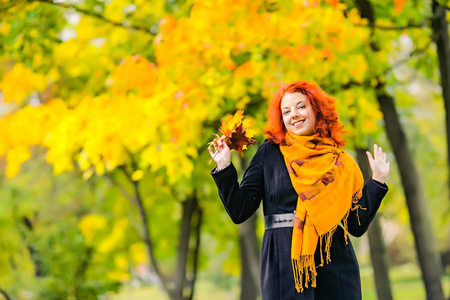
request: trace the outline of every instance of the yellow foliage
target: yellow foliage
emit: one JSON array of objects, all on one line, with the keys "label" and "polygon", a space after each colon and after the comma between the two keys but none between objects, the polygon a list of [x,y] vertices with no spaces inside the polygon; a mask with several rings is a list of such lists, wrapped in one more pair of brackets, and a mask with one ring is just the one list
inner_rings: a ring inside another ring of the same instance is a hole
[{"label": "yellow foliage", "polygon": [[0,35],[4,35],[4,36],[8,35],[10,31],[12,26],[11,25],[11,24],[5,21],[4,21],[0,23]]},{"label": "yellow foliage", "polygon": [[356,55],[355,60],[354,66],[351,68],[350,72],[351,74],[357,82],[362,83],[364,80],[366,74],[365,74],[369,69],[368,65],[363,55],[359,54],[360,55]]},{"label": "yellow foliage", "polygon": [[108,253],[112,251],[123,243],[123,240],[126,236],[126,231],[129,230],[130,224],[129,225],[129,220],[126,218],[121,218],[123,219],[116,220],[109,236],[99,244],[98,251],[101,253]]},{"label": "yellow foliage", "polygon": [[16,176],[19,171],[20,167],[20,165],[31,157],[31,152],[28,147],[24,146],[16,146],[8,151],[8,153],[6,157],[8,162],[6,170],[6,174],[8,178],[10,178]]},{"label": "yellow foliage", "polygon": [[116,254],[114,257],[114,262],[117,268],[122,269],[127,269],[129,265],[128,260],[123,254]]},{"label": "yellow foliage", "polygon": [[236,259],[232,257],[231,257],[224,262],[223,268],[223,272],[225,272],[225,274],[229,274],[235,276],[239,276],[239,275],[241,271],[241,265],[238,263],[236,263]]},{"label": "yellow foliage", "polygon": [[143,176],[144,172],[141,170],[137,170],[133,172],[132,176],[132,180],[135,181],[139,181]]},{"label": "yellow foliage", "polygon": [[131,274],[130,276],[129,272],[120,270],[116,270],[112,271],[108,271],[106,274],[107,278],[111,280],[118,281],[129,281],[131,278]]},{"label": "yellow foliage", "polygon": [[131,257],[134,262],[138,264],[141,263],[147,263],[148,261],[147,253],[147,249],[145,244],[141,242],[133,244],[130,247],[130,251]]},{"label": "yellow foliage", "polygon": [[30,146],[43,144],[45,138],[48,131],[55,126],[60,116],[64,114],[65,110],[65,106],[61,100],[54,99],[46,105],[42,105],[37,107],[27,106],[17,112],[4,116],[0,121],[0,125],[2,129],[0,132],[0,155],[7,154],[7,159],[8,163],[7,172],[8,176],[12,177],[16,175],[21,164],[30,158],[31,154],[29,147]]},{"label": "yellow foliage", "polygon": [[123,9],[124,7],[131,4],[130,1],[124,0],[112,0],[111,2],[110,0],[106,6],[105,12],[105,16],[109,19],[117,22],[121,22],[124,18]]},{"label": "yellow foliage", "polygon": [[107,221],[105,217],[99,215],[89,214],[91,215],[87,215],[79,222],[78,226],[85,239],[86,243],[90,245],[94,242],[94,239],[98,232],[103,230],[105,229],[107,225]]},{"label": "yellow foliage", "polygon": [[[73,169],[73,160],[77,161],[86,178],[90,178],[93,169],[99,175],[129,161],[129,153],[140,152],[146,148],[151,149],[159,148],[158,155],[146,155],[149,151],[141,152],[143,166],[151,166],[156,169],[166,167],[169,174],[175,174],[174,179],[189,176],[194,167],[186,156],[197,157],[196,148],[191,146],[198,144],[196,138],[201,130],[199,118],[205,119],[208,114],[208,109],[199,105],[191,105],[193,99],[199,100],[203,99],[198,90],[187,86],[182,89],[171,83],[165,75],[160,76],[155,67],[143,59],[134,57],[125,60],[113,75],[115,82],[112,88],[115,95],[104,94],[94,98],[88,96],[80,99],[75,107],[69,110],[62,100],[54,100],[38,107],[28,106],[21,110],[5,117],[1,120],[2,128],[7,129],[1,132],[0,154],[5,154],[9,151],[18,151],[8,155],[9,167],[9,175],[14,176],[22,162],[29,158],[29,154],[24,149],[31,145],[42,145],[48,148],[47,161],[53,165],[55,174]],[[137,95],[117,92],[121,89],[137,91]],[[142,175],[138,171],[132,178],[136,180]],[[180,154],[180,144],[185,150]],[[132,76],[138,73],[142,76]],[[156,84],[149,84],[152,80]]]},{"label": "yellow foliage", "polygon": [[83,16],[80,20],[76,29],[77,33],[76,37],[79,41],[72,40],[70,44],[82,42],[80,44],[82,45],[91,40],[97,38],[106,36],[106,35],[111,29],[110,27],[103,24],[96,19],[89,16]]},{"label": "yellow foliage", "polygon": [[46,86],[46,80],[44,76],[40,74],[35,73],[26,67],[22,64],[15,64],[12,70],[5,74],[3,80],[0,84],[0,88],[3,92],[5,102],[10,102],[14,101],[20,104],[27,97],[33,92],[38,91],[42,91]]},{"label": "yellow foliage", "polygon": [[[189,15],[159,16],[164,9],[164,2],[152,0],[152,6],[141,0],[132,2],[137,8],[133,14],[137,19],[146,17],[160,19],[158,36],[147,46],[152,47],[153,63],[138,54],[126,57],[111,50],[117,45],[121,45],[138,36],[122,28],[112,28],[87,15],[76,25],[77,37],[64,42],[54,48],[52,59],[55,65],[46,76],[49,81],[59,84],[61,73],[70,77],[89,76],[92,86],[99,86],[97,92],[86,90],[75,93],[67,92],[67,98],[57,104],[47,103],[36,108],[26,108],[4,118],[0,123],[10,134],[0,133],[0,155],[19,149],[19,153],[9,155],[10,174],[15,174],[23,161],[28,157],[25,149],[32,145],[43,145],[47,150],[47,161],[53,165],[55,175],[71,169],[77,164],[86,179],[94,174],[101,175],[119,166],[130,164],[132,157],[138,161],[132,180],[140,180],[146,171],[164,170],[172,183],[191,177],[194,169],[193,161],[202,147],[203,121],[216,121],[222,115],[224,105],[228,99],[233,100],[239,109],[244,109],[251,100],[251,94],[261,94],[268,100],[280,84],[303,79],[344,84],[352,80],[362,83],[368,76],[368,64],[361,44],[370,38],[370,31],[363,27],[354,25],[365,23],[355,9],[349,11],[335,0],[319,1],[288,1],[271,9],[262,1],[242,0],[194,1]],[[44,77],[17,65],[2,84],[6,101],[27,96],[32,92],[46,87]],[[120,22],[125,18],[124,11],[133,8],[128,0],[112,0],[106,5],[105,17]],[[33,66],[40,66],[47,58],[36,52]],[[104,39],[104,45],[91,42],[98,38]],[[150,42],[152,37],[143,37],[138,42]],[[254,131],[247,130],[247,135],[255,135]],[[368,129],[373,128],[372,124],[366,124]]]},{"label": "yellow foliage", "polygon": [[156,85],[158,84],[158,74],[155,65],[142,58],[138,55],[131,57],[127,57],[116,69],[112,77],[114,81],[113,92],[117,95],[121,95],[130,90],[139,89],[139,95],[143,97],[151,97],[156,89]]}]

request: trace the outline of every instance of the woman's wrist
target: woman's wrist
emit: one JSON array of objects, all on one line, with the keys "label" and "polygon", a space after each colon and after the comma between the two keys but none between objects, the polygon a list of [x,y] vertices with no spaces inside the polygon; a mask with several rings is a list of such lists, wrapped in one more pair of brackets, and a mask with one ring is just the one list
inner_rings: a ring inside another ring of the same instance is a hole
[{"label": "woman's wrist", "polygon": [[230,162],[227,163],[229,164],[224,163],[222,164],[218,164],[216,170],[219,171],[220,171],[224,169],[230,165]]},{"label": "woman's wrist", "polygon": [[386,176],[385,176],[374,174],[372,177],[372,179],[377,181],[381,183],[385,183]]}]

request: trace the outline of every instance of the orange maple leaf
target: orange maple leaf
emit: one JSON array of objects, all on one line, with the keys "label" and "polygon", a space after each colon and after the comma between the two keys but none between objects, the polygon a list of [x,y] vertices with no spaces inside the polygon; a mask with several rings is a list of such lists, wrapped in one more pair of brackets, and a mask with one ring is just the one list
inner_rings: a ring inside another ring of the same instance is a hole
[{"label": "orange maple leaf", "polygon": [[[246,145],[252,145],[258,142],[252,138],[253,134],[253,130],[247,130],[251,123],[249,120],[242,121],[243,117],[243,110],[238,110],[234,115],[229,117],[226,121],[221,123],[220,131],[225,137],[225,141],[228,146],[231,150],[235,150],[239,152],[243,157],[243,149],[246,149]],[[217,138],[221,138],[219,135],[215,134]]]}]

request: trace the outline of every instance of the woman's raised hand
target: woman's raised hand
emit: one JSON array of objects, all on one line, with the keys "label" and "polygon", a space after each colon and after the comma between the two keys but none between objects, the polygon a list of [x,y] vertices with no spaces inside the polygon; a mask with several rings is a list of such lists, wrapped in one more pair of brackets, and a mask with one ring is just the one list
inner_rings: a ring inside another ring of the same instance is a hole
[{"label": "woman's raised hand", "polygon": [[220,139],[214,139],[212,143],[214,147],[214,151],[213,152],[211,145],[209,148],[209,152],[212,157],[212,159],[216,162],[219,169],[222,169],[226,167],[230,164],[231,158],[231,151],[227,144],[226,145],[225,138],[227,138],[223,135]]},{"label": "woman's raised hand", "polygon": [[377,181],[384,183],[389,173],[390,169],[390,164],[391,163],[386,160],[386,153],[383,152],[381,147],[378,147],[375,143],[374,146],[374,153],[373,157],[372,155],[368,150],[366,153],[368,157],[369,163],[372,170],[372,178]]}]

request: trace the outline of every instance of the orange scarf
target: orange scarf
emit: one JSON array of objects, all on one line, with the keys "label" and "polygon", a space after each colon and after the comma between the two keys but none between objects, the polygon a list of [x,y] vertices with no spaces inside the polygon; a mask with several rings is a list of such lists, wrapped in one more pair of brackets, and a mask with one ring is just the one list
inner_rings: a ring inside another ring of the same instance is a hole
[{"label": "orange scarf", "polygon": [[328,138],[321,138],[316,135],[308,136],[298,136],[287,132],[284,142],[280,146],[293,186],[299,196],[297,202],[292,240],[291,255],[296,288],[298,292],[303,292],[303,282],[306,288],[311,280],[311,287],[316,287],[316,271],[314,256],[319,239],[320,243],[321,266],[323,266],[322,242],[325,241],[326,263],[330,262],[330,248],[333,234],[341,221],[343,221],[346,243],[347,241],[347,218],[350,210],[361,208],[357,203],[361,197],[364,182],[362,174],[358,166],[352,157],[343,150],[339,148],[333,140]]}]

